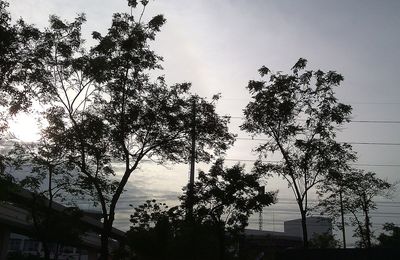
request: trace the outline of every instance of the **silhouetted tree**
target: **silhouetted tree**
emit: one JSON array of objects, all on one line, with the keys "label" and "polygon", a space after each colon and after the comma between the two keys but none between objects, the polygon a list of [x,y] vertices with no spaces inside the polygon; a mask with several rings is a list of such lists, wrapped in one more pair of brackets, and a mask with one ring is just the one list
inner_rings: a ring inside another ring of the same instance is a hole
[{"label": "silhouetted tree", "polygon": [[384,231],[389,232],[389,234],[381,233],[377,238],[379,242],[379,247],[388,248],[399,248],[400,244],[400,227],[395,225],[392,223],[385,223],[383,227]]},{"label": "silhouetted tree", "polygon": [[38,86],[41,75],[41,62],[37,59],[36,46],[37,42],[40,37],[40,31],[32,25],[28,25],[20,18],[15,24],[11,24],[11,17],[7,10],[8,2],[1,0],[0,3],[0,94],[0,106],[4,107],[12,116],[22,110],[26,111],[32,104],[33,89]]},{"label": "silhouetted tree", "polygon": [[[209,225],[213,227],[220,244],[220,251],[219,253],[220,259],[225,259],[225,255],[227,247],[225,239],[230,237],[234,237],[240,234],[248,224],[248,218],[255,212],[260,211],[263,207],[271,205],[275,200],[275,192],[269,192],[264,193],[260,192],[260,179],[266,175],[256,171],[250,173],[246,173],[243,165],[238,164],[226,169],[223,164],[223,160],[219,158],[207,173],[200,171],[197,180],[194,185],[194,210],[195,222]],[[182,199],[185,201],[185,195]]]},{"label": "silhouetted tree", "polygon": [[[81,211],[75,207],[71,207],[64,210],[54,208],[54,202],[72,202],[75,197],[83,192],[75,185],[77,178],[73,171],[73,166],[69,164],[68,160],[63,153],[63,149],[59,149],[54,143],[50,143],[42,138],[38,143],[28,144],[16,144],[9,154],[14,169],[19,172],[19,178],[13,182],[17,185],[15,190],[17,195],[21,188],[30,192],[28,198],[16,200],[10,197],[8,200],[18,204],[29,211],[31,219],[33,223],[33,231],[30,235],[37,239],[42,243],[45,259],[50,259],[51,251],[51,244],[56,245],[56,249],[60,248],[60,245],[76,245],[80,241],[80,237],[86,230],[80,219],[83,215]],[[58,250],[53,250],[54,258],[57,259]]]},{"label": "silhouetted tree", "polygon": [[314,234],[314,236],[310,239],[309,244],[310,242],[310,248],[324,248],[322,249],[331,248],[339,248],[339,242],[335,237],[333,234],[323,233],[325,234],[318,234],[320,235]]},{"label": "silhouetted tree", "polygon": [[186,195],[181,197],[182,206],[169,209],[164,205],[151,200],[136,208],[131,218],[133,225],[128,233],[132,246],[151,259],[162,259],[169,255],[171,259],[186,259],[193,255],[197,259],[228,259],[228,249],[235,248],[238,239],[248,224],[248,220],[251,214],[274,203],[276,192],[260,192],[260,182],[263,176],[256,172],[246,173],[243,166],[238,164],[228,168],[223,167],[223,160],[219,158],[207,173],[200,171],[198,178],[194,185],[193,218],[189,219],[185,217],[185,212],[187,200]]},{"label": "silhouetted tree", "polygon": [[349,165],[345,165],[340,169],[331,170],[323,182],[318,185],[317,189],[317,193],[319,197],[319,202],[314,209],[316,211],[320,211],[321,214],[328,214],[332,218],[333,224],[337,226],[342,232],[342,236],[343,248],[346,248],[345,225],[346,227],[345,214],[349,213],[349,212],[344,204],[343,198],[343,194],[345,187],[346,178],[347,174],[351,171],[351,167]]},{"label": "silhouetted tree", "polygon": [[[388,196],[393,186],[388,182],[377,177],[375,173],[371,172],[366,172],[362,170],[354,169],[351,171],[342,175],[340,189],[342,196],[343,213],[351,215],[350,220],[355,229],[353,236],[359,238],[357,244],[361,247],[369,248],[372,246],[373,232],[371,229],[372,225],[370,214],[370,211],[376,209],[376,204],[373,199],[377,196]],[[322,207],[324,213],[333,217],[337,217],[340,212],[341,208],[339,197],[339,193],[334,191],[326,194],[326,197],[319,202],[319,206]]]},{"label": "silhouetted tree", "polygon": [[252,80],[248,83],[248,88],[253,100],[244,108],[245,121],[240,128],[252,134],[266,136],[269,140],[264,144],[260,145],[256,150],[263,159],[274,153],[280,154],[282,159],[277,163],[264,163],[260,160],[256,164],[256,169],[265,172],[271,172],[284,178],[292,190],[301,214],[304,246],[307,247],[308,239],[306,224],[306,217],[309,210],[307,198],[309,191],[317,184],[322,181],[331,169],[338,167],[349,161],[342,158],[352,157],[349,145],[340,143],[335,140],[336,129],[349,121],[351,110],[350,106],[338,102],[334,90],[343,79],[342,75],[332,71],[324,72],[320,70],[314,71],[305,69],[307,61],[302,58],[293,66],[291,74],[273,73],[267,68],[263,66],[259,71],[262,77],[267,79],[258,81]]},{"label": "silhouetted tree", "polygon": [[[156,15],[148,21],[143,21],[143,13],[149,1],[140,1],[142,8],[136,16],[137,1],[129,0],[128,5],[132,8],[131,13],[117,13],[113,15],[112,24],[105,36],[93,31],[93,37],[96,43],[90,50],[84,47],[81,35],[81,27],[86,17],[82,14],[71,22],[64,21],[55,15],[50,16],[49,25],[43,32],[19,21],[15,28],[11,26],[11,35],[29,39],[25,45],[8,44],[15,49],[7,51],[7,55],[2,56],[2,64],[12,64],[4,69],[11,72],[2,72],[2,91],[9,94],[6,100],[8,106],[14,107],[12,94],[30,100],[31,96],[44,107],[48,125],[43,132],[47,140],[62,151],[62,156],[68,160],[68,164],[74,166],[74,171],[78,176],[77,186],[90,192],[94,201],[100,205],[103,216],[103,222],[101,258],[106,259],[108,255],[108,244],[115,216],[116,205],[130,176],[134,173],[144,158],[150,158],[160,163],[167,160],[175,163],[185,162],[189,156],[190,136],[190,128],[192,124],[192,102],[196,101],[197,161],[209,161],[215,154],[220,155],[234,142],[234,136],[228,132],[227,125],[229,118],[218,116],[215,111],[215,99],[211,102],[189,93],[190,84],[186,83],[167,86],[163,77],[152,80],[149,75],[149,71],[161,68],[161,58],[150,49],[149,43],[155,39],[156,34],[165,22],[163,15]],[[113,167],[117,163],[123,166],[120,179],[117,177]],[[26,89],[21,92],[17,86],[21,81]],[[3,77],[12,73],[15,77]],[[19,62],[15,67],[13,62]],[[20,49],[26,45],[27,49]]]},{"label": "silhouetted tree", "polygon": [[[16,24],[11,24],[11,16],[7,10],[8,2],[1,0],[0,3],[0,142],[5,142],[6,132],[8,125],[8,120],[21,111],[26,111],[31,105],[32,90],[36,85],[40,73],[38,69],[41,65],[34,57],[35,44],[40,36],[40,32],[32,26],[27,24],[21,19],[16,22]],[[11,187],[13,183],[13,178],[6,172],[6,168],[12,163],[8,157],[1,143],[2,151],[0,154],[0,190],[4,191]]]}]

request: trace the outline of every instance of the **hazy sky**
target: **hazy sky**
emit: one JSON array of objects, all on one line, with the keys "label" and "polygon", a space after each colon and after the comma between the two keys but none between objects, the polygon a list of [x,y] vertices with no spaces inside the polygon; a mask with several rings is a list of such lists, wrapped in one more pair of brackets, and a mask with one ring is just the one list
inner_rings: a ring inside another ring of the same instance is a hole
[{"label": "hazy sky", "polygon": [[[259,78],[257,69],[264,65],[275,71],[288,71],[299,57],[308,58],[310,68],[337,71],[344,75],[345,81],[337,93],[342,101],[352,104],[354,120],[400,120],[398,113],[400,106],[400,89],[398,83],[400,72],[400,1],[341,0],[337,1],[307,0],[300,1],[234,0],[185,1],[179,0],[150,1],[145,17],[160,13],[165,15],[167,22],[153,45],[159,54],[165,58],[163,65],[164,70],[156,73],[165,75],[168,83],[188,81],[193,82],[193,91],[209,97],[218,92],[223,94],[217,109],[222,113],[237,117],[242,116],[242,110],[250,99],[246,88],[248,80]],[[78,13],[85,12],[88,20],[84,27],[85,35],[89,36],[92,30],[106,32],[113,12],[129,11],[125,0],[106,1],[102,0],[11,0],[10,10],[14,19],[21,16],[29,22],[42,27],[46,26],[49,14],[56,14],[69,20]],[[340,141],[361,142],[379,142],[400,143],[400,124],[350,123],[339,136]],[[151,173],[158,184],[159,191],[178,191],[187,178],[187,166],[181,166],[168,170],[163,167],[145,167],[143,171],[132,179],[131,185],[137,188],[142,177]],[[400,146],[354,145],[355,150],[359,151],[359,164],[399,164]],[[255,157],[251,150],[257,142],[239,140],[227,154],[227,158],[242,159],[251,159]],[[397,180],[400,167],[369,166],[363,168],[376,171],[379,176],[393,181]],[[273,181],[269,189],[279,189],[285,198],[290,197],[283,182]],[[238,131],[239,118],[232,118],[231,129],[243,137],[248,135]],[[147,181],[141,192],[155,183]]]}]

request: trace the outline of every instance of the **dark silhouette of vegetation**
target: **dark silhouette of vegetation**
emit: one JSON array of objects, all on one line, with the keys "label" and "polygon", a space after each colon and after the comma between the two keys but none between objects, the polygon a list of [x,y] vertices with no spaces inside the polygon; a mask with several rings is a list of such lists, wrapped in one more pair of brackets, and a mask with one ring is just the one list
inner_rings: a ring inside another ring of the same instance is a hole
[{"label": "dark silhouette of vegetation", "polygon": [[[161,69],[162,58],[154,53],[148,44],[153,41],[166,19],[161,15],[157,15],[145,22],[142,14],[149,3],[144,0],[140,1],[141,11],[137,1],[129,0],[130,13],[117,13],[113,15],[111,26],[105,35],[93,31],[92,36],[96,42],[92,48],[88,49],[83,45],[84,40],[81,36],[81,28],[86,19],[84,14],[80,14],[71,22],[65,21],[54,15],[50,16],[49,27],[42,31],[19,20],[16,25],[10,25],[8,13],[3,9],[8,5],[2,1],[2,33],[8,37],[0,43],[5,46],[6,55],[1,55],[1,92],[5,94],[0,105],[9,108],[10,115],[30,107],[32,99],[41,104],[46,111],[42,111],[48,124],[42,131],[43,140],[59,150],[60,159],[66,159],[70,171],[76,175],[76,187],[85,191],[102,210],[103,220],[101,259],[106,259],[109,254],[108,243],[115,217],[115,208],[129,178],[139,167],[143,159],[148,158],[160,163],[167,161],[177,163],[186,162],[190,149],[190,127],[192,123],[191,103],[196,102],[197,149],[196,161],[210,161],[214,154],[220,155],[234,142],[234,136],[228,132],[227,125],[229,118],[217,115],[215,111],[215,99],[210,102],[189,92],[190,84],[184,83],[167,86],[163,77],[152,80],[149,75],[150,70]],[[114,166],[117,164],[123,168],[117,178]]]},{"label": "dark silhouette of vegetation", "polygon": [[387,248],[400,248],[400,227],[395,225],[392,223],[385,223],[383,227],[384,231],[389,233],[390,234],[382,233],[377,238],[379,242],[378,246],[380,247]]},{"label": "dark silhouette of vegetation", "polygon": [[[38,40],[39,36],[38,30],[32,26],[25,23],[22,19],[18,20],[15,24],[11,24],[11,17],[7,9],[9,4],[5,1],[1,0],[0,3],[0,109],[0,142],[5,142],[5,134],[8,127],[8,120],[19,112],[28,110],[32,103],[32,88],[36,86],[36,82],[35,78],[39,77],[38,72],[38,68],[40,65],[34,57],[34,42]],[[0,196],[6,197],[7,189],[11,187],[14,181],[13,177],[5,169],[13,163],[4,151],[0,155]]]},{"label": "dark silhouette of vegetation", "polygon": [[[348,213],[344,205],[343,198],[343,194],[346,180],[343,173],[348,172],[352,169],[349,166],[345,165],[345,168],[340,169],[340,173],[338,170],[331,170],[324,181],[318,185],[317,193],[320,200],[318,204],[315,208],[316,211],[320,211],[321,215],[322,214],[328,213],[332,220],[333,224],[337,226],[342,232],[342,236],[343,248],[346,248],[346,244],[345,227],[347,223],[345,221],[344,215]],[[330,208],[329,203],[326,203],[328,200],[332,202],[335,201],[336,203],[335,208]]]},{"label": "dark silhouette of vegetation", "polygon": [[246,173],[242,165],[235,165],[229,168],[223,167],[223,160],[217,160],[208,173],[200,172],[199,177],[194,186],[194,200],[193,219],[188,219],[185,212],[187,200],[186,195],[181,197],[182,204],[178,207],[168,208],[165,204],[161,204],[154,201],[149,201],[142,205],[136,207],[131,219],[133,225],[128,233],[129,244],[134,252],[146,259],[192,259],[219,259],[230,259],[238,253],[237,244],[239,239],[248,223],[248,219],[252,213],[260,210],[265,206],[271,205],[275,200],[275,192],[260,193],[260,182],[263,176],[256,172]]},{"label": "dark silhouette of vegetation", "polygon": [[[30,236],[39,240],[42,244],[45,259],[51,259],[51,253],[54,259],[57,259],[60,246],[67,245],[78,245],[81,237],[85,233],[86,229],[81,220],[83,214],[77,207],[71,207],[61,211],[54,208],[54,202],[72,202],[72,199],[83,192],[74,184],[77,180],[68,161],[62,154],[63,150],[59,149],[56,145],[48,143],[42,139],[38,143],[28,145],[18,144],[10,151],[9,155],[16,170],[20,170],[24,167],[22,179],[15,181],[16,185],[16,193],[20,189],[28,190],[31,195],[27,199],[20,201],[13,199],[7,200],[19,204],[30,212],[31,221],[33,222],[33,231]],[[55,250],[51,250],[51,245],[54,245]]]},{"label": "dark silhouette of vegetation", "polygon": [[314,236],[310,239],[309,243],[309,247],[312,248],[318,248],[322,249],[333,248],[339,248],[340,244],[338,240],[336,239],[334,235],[327,233],[323,233],[325,234],[318,234],[320,235],[314,234]]},{"label": "dark silhouette of vegetation", "polygon": [[[162,15],[156,15],[145,22],[143,14],[150,1],[127,0],[130,13],[117,13],[113,15],[110,28],[104,35],[98,32],[91,33],[95,43],[90,49],[82,43],[81,28],[87,19],[81,13],[70,23],[54,15],[50,15],[48,28],[41,30],[19,19],[12,25],[7,2],[0,0],[0,141],[4,141],[8,120],[20,112],[41,112],[46,126],[42,129],[40,141],[30,146],[18,146],[8,154],[0,152],[0,199],[7,198],[11,189],[26,188],[34,194],[30,207],[35,229],[34,235],[43,243],[45,258],[50,259],[49,242],[63,244],[78,240],[84,229],[78,225],[82,213],[74,207],[64,212],[53,211],[53,202],[64,198],[64,193],[85,195],[101,208],[104,226],[101,232],[101,259],[107,259],[110,253],[108,247],[118,202],[130,177],[137,171],[143,160],[150,159],[158,163],[186,163],[190,156],[191,126],[196,125],[196,161],[208,162],[224,153],[234,143],[234,135],[228,132],[229,117],[219,116],[215,110],[216,96],[209,101],[190,92],[190,82],[167,86],[164,77],[151,78],[150,73],[161,68],[162,58],[149,47],[166,20]],[[393,186],[369,172],[349,170],[348,163],[357,159],[349,144],[336,142],[336,130],[350,120],[351,106],[338,102],[335,91],[344,78],[334,71],[306,70],[307,59],[299,59],[288,74],[274,73],[264,66],[259,70],[262,80],[249,82],[248,89],[253,99],[244,109],[245,121],[240,128],[254,135],[265,135],[270,140],[256,148],[260,157],[251,173],[246,173],[241,165],[225,168],[222,160],[217,160],[208,173],[200,172],[198,180],[193,187],[194,195],[190,202],[193,206],[193,216],[187,217],[188,200],[187,194],[181,197],[182,205],[170,209],[151,200],[136,209],[130,220],[133,225],[128,234],[128,240],[137,258],[156,259],[186,259],[189,253],[196,254],[198,259],[229,259],[235,256],[235,245],[248,222],[249,216],[274,202],[275,192],[260,193],[260,179],[270,174],[276,174],[284,178],[293,192],[302,218],[304,248],[308,248],[308,239],[306,217],[309,211],[308,194],[315,187],[325,196],[320,204],[326,214],[336,217],[340,211],[350,214],[361,247],[371,247],[373,235],[370,213],[376,206],[374,197],[385,194]],[[393,235],[381,234],[378,239],[383,247],[397,243],[398,227],[387,224],[384,229]],[[30,175],[18,182],[5,170],[30,164]],[[321,248],[338,246],[332,236],[310,241],[311,246]],[[263,160],[273,153],[278,153],[281,157],[278,163],[267,163]],[[196,109],[193,122],[193,103]],[[41,108],[32,106],[36,101]],[[338,205],[338,194],[342,197]]]},{"label": "dark silhouette of vegetation", "polygon": [[[335,96],[334,88],[339,87],[343,76],[333,71],[324,72],[320,70],[305,70],[307,61],[301,58],[293,67],[291,74],[273,73],[267,68],[263,66],[259,71],[264,80],[251,80],[247,87],[253,99],[244,109],[245,121],[240,128],[256,136],[261,135],[266,136],[270,141],[257,147],[256,151],[260,154],[260,160],[255,164],[255,168],[261,172],[277,174],[285,179],[292,190],[300,211],[302,223],[304,247],[308,247],[308,239],[306,217],[309,210],[308,199],[309,191],[322,181],[330,171],[336,168],[341,168],[343,163],[347,163],[352,156],[351,145],[340,143],[335,140],[337,128],[350,120],[351,106],[340,103]],[[279,153],[282,159],[277,163],[265,163],[261,159],[266,158],[273,153]]]},{"label": "dark silhouette of vegetation", "polygon": [[[362,170],[354,169],[349,172],[340,175],[340,187],[339,187],[342,198],[342,208],[345,214],[350,214],[350,224],[356,228],[353,236],[358,238],[357,244],[361,247],[372,248],[372,239],[374,238],[370,213],[370,211],[376,209],[376,204],[374,200],[375,196],[389,196],[393,185],[377,177],[375,173],[371,172],[366,172]],[[337,188],[338,182],[329,182],[320,187],[322,191],[326,191],[325,196],[319,203],[323,213],[336,218],[338,217],[341,211],[341,205]]]}]

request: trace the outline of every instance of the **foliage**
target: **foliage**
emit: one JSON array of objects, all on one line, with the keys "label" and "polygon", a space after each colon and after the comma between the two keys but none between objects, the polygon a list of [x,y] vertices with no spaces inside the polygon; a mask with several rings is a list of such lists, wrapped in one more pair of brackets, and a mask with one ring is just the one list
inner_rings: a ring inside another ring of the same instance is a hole
[{"label": "foliage", "polygon": [[309,242],[310,244],[310,248],[320,248],[324,249],[329,248],[339,248],[340,244],[340,242],[336,239],[334,235],[328,233],[324,233],[324,234],[315,235],[311,238]]},{"label": "foliage", "polygon": [[186,220],[184,206],[180,206],[169,208],[163,203],[157,203],[155,200],[149,201],[135,208],[130,220],[132,224],[131,228],[127,233],[127,243],[134,255],[133,259],[187,259],[193,256],[197,259],[219,259],[219,242],[212,227],[202,224],[190,222]]},{"label": "foliage", "polygon": [[327,195],[320,201],[319,206],[323,209],[323,213],[336,218],[340,212],[339,191],[330,189],[330,185],[336,185],[340,184],[339,189],[342,194],[343,210],[345,214],[350,214],[351,225],[355,227],[354,236],[360,240],[357,242],[358,246],[370,248],[372,246],[373,230],[371,230],[372,224],[370,217],[370,211],[376,209],[376,204],[373,199],[377,196],[388,196],[393,186],[388,182],[377,177],[375,173],[371,172],[366,172],[362,170],[354,169],[351,171],[340,175],[340,182],[327,183],[323,186],[326,191],[331,190],[330,193],[326,192]]},{"label": "foliage", "polygon": [[303,237],[304,245],[307,246],[306,215],[308,211],[307,196],[310,190],[323,180],[330,170],[343,167],[350,160],[355,159],[350,145],[340,143],[335,140],[337,128],[350,120],[351,106],[339,103],[335,95],[335,88],[340,86],[343,76],[333,71],[324,72],[320,70],[305,70],[307,61],[301,58],[293,67],[291,74],[273,73],[267,68],[263,66],[259,71],[261,76],[268,79],[258,81],[252,80],[248,83],[248,88],[253,100],[244,109],[245,121],[240,128],[254,135],[262,135],[267,137],[268,141],[255,149],[263,159],[277,152],[282,158],[278,163],[266,163],[261,160],[257,162],[255,166],[259,171],[273,173],[282,177],[288,182],[288,186],[292,189],[302,217]]},{"label": "foliage", "polygon": [[[31,56],[33,52],[35,40],[39,37],[38,32],[34,27],[25,23],[22,19],[18,20],[16,24],[11,25],[11,17],[7,10],[8,3],[1,0],[0,3],[0,139],[2,151],[0,154],[0,186],[1,193],[7,189],[12,186],[14,179],[7,173],[6,168],[12,163],[4,151],[3,142],[6,141],[5,135],[10,117],[21,111],[26,111],[31,105],[31,99],[32,93],[31,89],[34,85],[38,64]],[[4,197],[4,195],[0,193],[0,196]]]},{"label": "foliage", "polygon": [[[81,218],[83,214],[79,209],[73,207],[61,210],[54,207],[54,202],[72,202],[72,198],[83,192],[75,187],[76,178],[71,170],[71,166],[62,154],[63,150],[59,149],[53,144],[47,142],[42,138],[39,142],[32,144],[15,144],[15,147],[9,153],[9,158],[13,163],[13,170],[19,172],[20,178],[14,181],[14,191],[12,196],[18,197],[20,192],[25,193],[29,191],[27,198],[17,200],[11,197],[6,200],[17,204],[30,212],[30,219],[33,224],[33,228],[30,236],[37,239],[42,243],[45,259],[50,259],[51,244],[57,244],[57,248],[61,245],[76,245],[80,240],[81,235],[86,232],[86,227],[82,223]],[[52,252],[56,255],[59,252]],[[10,170],[11,166],[7,168]]]},{"label": "foliage", "polygon": [[[0,94],[0,105],[8,110],[11,116],[22,110],[26,111],[32,105],[31,100],[33,92],[32,89],[37,86],[38,80],[41,76],[41,68],[42,64],[36,58],[37,53],[35,53],[37,41],[40,36],[40,31],[33,26],[26,24],[21,18],[13,26],[11,23],[11,16],[7,11],[8,3],[2,0],[0,2]],[[5,126],[2,120],[0,129]],[[2,117],[6,116],[2,109]]]},{"label": "foliage", "polygon": [[[83,215],[82,211],[75,207],[65,208],[64,210],[60,211],[48,206],[48,202],[46,198],[40,197],[35,197],[30,203],[29,208],[32,214],[32,221],[34,224],[34,229],[30,236],[37,238],[41,241],[45,255],[45,259],[50,259],[51,247],[52,244],[56,244],[58,249],[61,246],[67,245],[78,246],[82,242],[81,237],[87,230],[87,227],[82,223],[81,219]],[[59,252],[52,252],[56,255]]]},{"label": "foliage", "polygon": [[[198,180],[194,185],[194,213],[197,217],[196,221],[203,223],[209,222],[216,226],[222,226],[227,232],[237,232],[243,231],[244,227],[247,226],[249,216],[255,212],[260,211],[263,207],[271,205],[275,200],[276,192],[261,192],[262,187],[260,183],[264,175],[255,171],[247,174],[244,169],[244,165],[237,164],[229,168],[225,168],[223,159],[218,159],[210,169],[208,173],[200,171],[198,175]],[[187,198],[183,195],[182,200],[186,202]]]},{"label": "foliage", "polygon": [[[192,125],[192,103],[196,102],[197,152],[197,161],[207,161],[222,153],[234,142],[234,136],[228,132],[227,125],[230,118],[217,115],[215,111],[215,103],[190,93],[190,83],[185,83],[168,86],[162,76],[154,80],[149,77],[150,70],[161,69],[162,58],[154,53],[150,48],[150,42],[154,40],[165,20],[162,15],[157,15],[146,22],[142,20],[148,1],[140,1],[142,10],[135,14],[136,8],[140,8],[137,1],[128,1],[128,5],[132,8],[131,13],[117,13],[113,15],[111,26],[105,35],[93,31],[92,35],[96,43],[92,48],[87,49],[81,36],[81,28],[86,19],[84,14],[80,14],[71,22],[65,21],[54,15],[50,16],[49,27],[42,31],[20,21],[14,26],[9,25],[7,13],[2,11],[5,34],[10,35],[2,44],[8,48],[7,55],[3,56],[1,64],[9,64],[2,71],[1,90],[6,94],[4,103],[14,112],[21,108],[29,107],[30,103],[18,102],[19,106],[13,103],[20,95],[28,100],[32,98],[41,105],[47,125],[42,132],[43,139],[55,149],[55,156],[68,166],[66,170],[75,174],[77,187],[89,192],[94,202],[99,204],[103,213],[104,227],[101,235],[103,260],[108,256],[108,242],[115,216],[115,208],[129,178],[137,169],[143,159],[149,158],[159,163],[166,161],[176,162],[185,162],[189,156],[190,135],[189,131]],[[115,165],[123,166],[120,177],[116,176]],[[38,174],[43,170],[41,166],[37,168]]]},{"label": "foliage", "polygon": [[[207,174],[201,171],[194,186],[194,205],[193,216],[185,216],[185,210],[187,206],[187,195],[180,197],[182,204],[178,207],[168,208],[165,204],[161,204],[154,201],[148,201],[144,204],[136,207],[131,219],[132,226],[128,236],[131,245],[135,252],[139,252],[151,259],[159,259],[166,256],[175,256],[170,259],[186,259],[189,254],[203,255],[197,259],[227,259],[232,253],[227,249],[233,249],[238,241],[239,236],[247,225],[249,216],[253,213],[260,210],[265,206],[271,205],[275,200],[275,192],[261,192],[260,182],[263,176],[256,172],[246,173],[243,166],[238,164],[228,168],[223,167],[223,159],[218,159]],[[204,255],[204,248],[206,247],[209,255]]]},{"label": "foliage", "polygon": [[395,225],[392,223],[385,223],[383,227],[384,231],[389,232],[389,234],[382,233],[378,236],[379,246],[378,244],[379,247],[390,248],[399,248],[400,244],[400,227]]}]

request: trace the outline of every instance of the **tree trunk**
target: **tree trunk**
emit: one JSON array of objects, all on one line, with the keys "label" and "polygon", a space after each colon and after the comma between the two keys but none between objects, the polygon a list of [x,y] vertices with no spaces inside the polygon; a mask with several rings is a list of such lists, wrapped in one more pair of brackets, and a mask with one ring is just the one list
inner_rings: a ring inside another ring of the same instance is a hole
[{"label": "tree trunk", "polygon": [[343,248],[346,249],[346,245],[345,228],[344,214],[343,203],[342,194],[342,190],[341,188],[339,192],[340,200],[340,205],[341,217],[342,229],[341,227],[342,231],[343,243]]},{"label": "tree trunk", "polygon": [[218,235],[220,243],[219,252],[220,257],[219,258],[220,260],[224,260],[225,258],[225,234],[223,226],[221,227],[219,223],[218,230]]},{"label": "tree trunk", "polygon": [[41,240],[42,244],[42,248],[44,252],[44,257],[46,260],[50,260],[50,252],[48,247],[47,244],[42,241]]},{"label": "tree trunk", "polygon": [[308,247],[308,235],[307,230],[306,215],[306,211],[299,205],[300,206],[301,218],[302,225],[303,237],[303,247],[307,249]]},{"label": "tree trunk", "polygon": [[[105,226],[101,235],[101,247],[100,256],[100,260],[107,260],[109,256],[109,250],[108,245],[110,234],[110,229],[107,227],[109,226],[107,223],[107,226]],[[104,225],[106,225],[105,223]]]},{"label": "tree trunk", "polygon": [[371,236],[370,223],[370,219],[369,214],[367,209],[365,212],[365,234],[366,232],[365,237],[366,235],[367,248],[371,248]]},{"label": "tree trunk", "polygon": [[100,260],[107,260],[108,258],[109,253],[108,246],[108,238],[109,238],[107,234],[103,233],[101,236],[101,243]]}]

